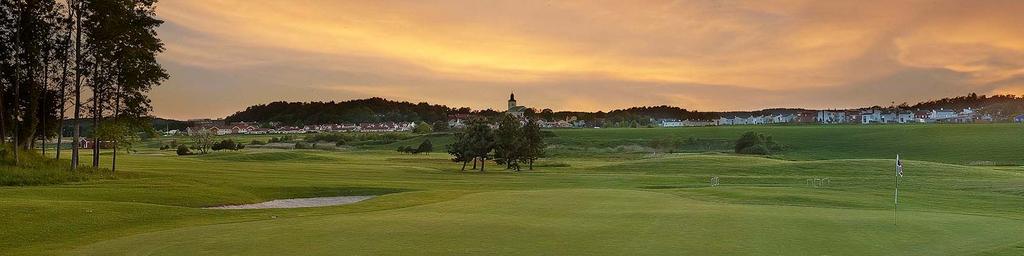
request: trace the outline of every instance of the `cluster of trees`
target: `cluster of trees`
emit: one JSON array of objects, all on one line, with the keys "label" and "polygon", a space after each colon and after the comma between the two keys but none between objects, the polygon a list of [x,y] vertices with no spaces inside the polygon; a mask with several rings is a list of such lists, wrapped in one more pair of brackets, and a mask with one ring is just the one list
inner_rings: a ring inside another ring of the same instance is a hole
[{"label": "cluster of trees", "polygon": [[397,148],[398,153],[399,152],[413,154],[428,153],[433,151],[433,147],[432,143],[428,138],[422,142],[417,147],[401,146]]},{"label": "cluster of trees", "polygon": [[305,136],[304,141],[311,142],[326,142],[335,143],[336,146],[349,145],[382,144],[387,144],[413,137],[411,135],[400,133],[336,133],[318,133]]},{"label": "cluster of trees", "polygon": [[226,118],[228,122],[241,121],[270,122],[278,122],[291,125],[341,123],[386,122],[411,121],[421,121],[432,122],[440,120],[446,120],[448,114],[457,111],[442,105],[432,105],[425,103],[398,102],[376,97],[374,98],[353,100],[340,102],[276,102],[251,106]]},{"label": "cluster of trees", "polygon": [[749,154],[766,155],[783,150],[783,146],[780,144],[775,142],[772,136],[757,132],[746,132],[737,140],[734,149],[737,154]]},{"label": "cluster of trees", "polygon": [[453,156],[452,161],[462,163],[463,172],[469,162],[473,161],[473,170],[480,162],[480,171],[484,171],[484,164],[489,158],[497,163],[503,165],[508,169],[520,170],[520,163],[529,163],[529,169],[532,170],[534,161],[539,158],[544,156],[545,145],[540,127],[532,119],[522,124],[519,119],[510,115],[503,115],[498,124],[497,129],[492,129],[490,123],[483,119],[472,120],[463,130],[454,133],[455,142],[448,146],[448,153]]},{"label": "cluster of trees", "polygon": [[[384,122],[388,121],[419,122],[429,124],[432,132],[445,132],[449,129],[446,122],[448,115],[466,114],[489,119],[500,119],[503,113],[492,109],[474,110],[465,107],[459,108],[423,103],[397,102],[381,98],[371,98],[339,102],[277,102],[249,107],[228,117],[228,121],[278,122],[293,125],[336,123]],[[673,106],[654,106],[634,107],[603,112],[556,111],[549,109],[540,110],[529,108],[524,111],[524,116],[530,119],[551,121],[564,120],[571,117],[584,121],[593,126],[610,127],[649,127],[657,125],[651,119],[712,120],[723,116],[746,115],[768,115],[797,113],[806,109],[786,108],[766,109],[757,111],[719,112],[701,112]],[[993,114],[1007,114],[1024,113],[1024,98],[1010,95],[979,96],[973,93],[969,95],[918,103],[914,105],[904,104],[899,106],[905,109],[938,109],[984,108]]]},{"label": "cluster of trees", "polygon": [[[223,150],[229,150],[236,151],[245,148],[244,144],[229,139],[216,142],[211,138],[213,137],[202,135],[204,136],[193,136],[193,145],[192,147],[182,144],[177,146],[176,151],[177,155],[187,155],[204,154],[209,153],[210,150],[216,151]],[[197,150],[199,152],[192,152],[193,149]],[[167,144],[166,148],[170,148],[171,146]],[[165,147],[161,147],[161,149],[165,149]]]},{"label": "cluster of trees", "polygon": [[[211,151],[213,146],[216,142],[214,137],[214,133],[206,129],[201,129],[188,135],[192,143],[192,147],[190,148],[184,145],[179,145],[178,150],[178,155],[190,155],[194,153],[188,149],[193,149],[198,150],[198,154],[206,154]],[[182,147],[184,147],[186,154],[182,154]]]},{"label": "cluster of trees", "polygon": [[[41,139],[45,153],[47,138],[64,135],[59,132],[68,111],[73,112],[74,129],[71,161],[73,170],[79,166],[80,121],[90,117],[94,128],[93,143],[98,145],[101,140],[114,142],[114,156],[111,169],[115,170],[117,145],[131,140],[132,136],[141,131],[152,131],[147,118],[151,107],[147,93],[169,76],[156,60],[156,55],[165,49],[155,30],[163,22],[156,18],[154,10],[155,0],[0,0],[0,98],[0,135],[4,142],[23,150],[34,147],[37,140]],[[92,167],[99,167],[99,147],[94,147]],[[60,142],[55,157],[60,158]],[[18,150],[14,150],[16,165]]]},{"label": "cluster of trees", "polygon": [[995,95],[989,96],[972,93],[965,96],[961,96],[950,98],[944,98],[937,100],[922,102],[912,105],[904,103],[898,107],[905,109],[962,109],[966,108],[981,109],[985,113],[991,114],[997,116],[1006,116],[1018,114],[1024,114],[1024,97],[1020,97],[1015,95]]},{"label": "cluster of trees", "polygon": [[[471,114],[482,118],[495,119],[501,118],[504,113],[493,109],[475,110],[466,107],[454,108],[443,105],[434,105],[423,102],[419,103],[401,102],[374,97],[340,102],[276,102],[251,106],[226,118],[227,121],[278,122],[290,125],[323,124],[330,123],[393,122],[425,122],[433,131],[442,132],[447,131],[447,116],[455,114]],[[691,111],[681,107],[664,106],[636,107],[608,112],[584,112],[564,111],[556,112],[550,109],[539,110],[531,108],[525,109],[524,116],[528,118],[551,121],[556,120],[563,120],[571,116],[585,121],[604,120],[610,124],[649,126],[651,118],[698,119],[708,120],[717,118],[718,113]]]},{"label": "cluster of trees", "polygon": [[418,134],[425,134],[433,132],[433,126],[425,122],[420,121],[422,122],[418,122],[412,131],[413,133]]},{"label": "cluster of trees", "polygon": [[211,149],[215,151],[224,150],[229,150],[236,151],[242,149],[244,149],[245,145],[239,142],[236,142],[230,139],[226,139],[228,140],[223,140],[211,146]]}]

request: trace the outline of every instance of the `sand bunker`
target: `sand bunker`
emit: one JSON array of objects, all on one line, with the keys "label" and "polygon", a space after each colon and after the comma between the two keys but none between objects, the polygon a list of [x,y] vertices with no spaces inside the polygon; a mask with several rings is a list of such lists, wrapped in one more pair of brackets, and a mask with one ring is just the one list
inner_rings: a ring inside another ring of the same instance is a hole
[{"label": "sand bunker", "polygon": [[259,209],[282,208],[296,208],[315,207],[341,205],[355,203],[375,197],[373,196],[339,196],[337,197],[327,197],[305,198],[287,199],[275,200],[254,204],[236,205],[232,205],[212,207],[207,207],[204,209]]}]

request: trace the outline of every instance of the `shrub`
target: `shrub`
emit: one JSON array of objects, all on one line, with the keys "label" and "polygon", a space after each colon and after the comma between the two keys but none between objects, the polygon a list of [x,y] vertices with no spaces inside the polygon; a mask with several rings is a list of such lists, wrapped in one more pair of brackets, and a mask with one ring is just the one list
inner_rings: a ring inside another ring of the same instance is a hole
[{"label": "shrub", "polygon": [[772,153],[772,151],[779,151],[783,149],[782,145],[777,144],[772,137],[762,133],[752,132],[746,132],[736,142],[734,149],[736,153],[743,154],[750,154],[767,155]]},{"label": "shrub", "polygon": [[258,140],[252,140],[250,143],[250,145],[265,145],[266,143],[266,142]]},{"label": "shrub", "polygon": [[178,145],[177,149],[176,150],[177,155],[191,155],[193,154],[189,148],[185,145]]},{"label": "shrub", "polygon": [[302,142],[297,142],[296,141],[294,149],[309,149],[311,148],[309,144]]},{"label": "shrub", "polygon": [[426,139],[417,147],[414,153],[425,153],[432,152],[433,150],[432,144],[430,140]]},{"label": "shrub", "polygon": [[765,155],[771,154],[768,148],[764,145],[760,144],[758,144],[741,149],[738,153],[743,154]]},{"label": "shrub", "polygon": [[437,121],[432,124],[432,130],[435,132],[446,132],[450,130],[450,127],[448,126],[448,122],[443,120],[439,120],[441,121]]},{"label": "shrub", "polygon": [[417,123],[412,132],[416,134],[425,134],[430,133],[433,131],[432,127],[428,124],[424,122],[421,122]]},{"label": "shrub", "polygon": [[169,148],[172,146],[168,145],[160,145],[162,146],[158,149],[163,150],[171,149]]},{"label": "shrub", "polygon": [[215,151],[220,150],[237,150],[242,148],[240,147],[244,147],[242,144],[234,142],[234,141],[229,139],[227,140],[223,140],[215,144],[210,148]]}]

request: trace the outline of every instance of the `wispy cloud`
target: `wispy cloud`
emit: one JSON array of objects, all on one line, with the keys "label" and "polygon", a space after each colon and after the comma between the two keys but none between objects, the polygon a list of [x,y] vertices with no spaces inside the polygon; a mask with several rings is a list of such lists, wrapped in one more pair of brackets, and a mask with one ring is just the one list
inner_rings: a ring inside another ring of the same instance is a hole
[{"label": "wispy cloud", "polygon": [[[940,96],[937,85],[947,94],[1019,91],[1020,85],[1006,82],[1024,76],[1024,15],[1024,2],[1012,1],[641,1],[363,1],[179,0],[161,2],[157,12],[170,25],[160,30],[169,50],[160,59],[173,64],[171,86],[215,80],[252,100],[229,107],[237,108],[277,96],[254,88],[277,86],[291,88],[290,100],[329,98],[339,100],[370,95],[482,107],[500,107],[500,98],[510,90],[533,92],[534,106],[581,110],[592,110],[642,104],[670,104],[699,109],[747,109],[782,103],[806,107],[828,107],[852,96],[833,93],[879,87],[899,87],[908,94],[856,98],[850,105],[927,99]],[[185,99],[156,94],[157,114],[192,116]],[[343,86],[344,90],[311,89],[311,85]],[[229,79],[241,76],[257,76],[265,79]],[[936,77],[957,79],[937,81]]]}]

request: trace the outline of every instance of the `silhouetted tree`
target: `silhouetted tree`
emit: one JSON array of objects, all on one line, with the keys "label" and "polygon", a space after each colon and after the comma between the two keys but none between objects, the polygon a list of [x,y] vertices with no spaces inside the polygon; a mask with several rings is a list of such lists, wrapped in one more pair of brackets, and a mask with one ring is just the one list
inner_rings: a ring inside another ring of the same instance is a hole
[{"label": "silhouetted tree", "polygon": [[474,160],[474,166],[478,160],[480,164],[480,171],[484,173],[486,160],[490,159],[490,155],[494,148],[495,138],[494,132],[485,119],[476,119],[471,121],[466,130],[466,139],[468,143],[468,151]]},{"label": "silhouetted tree", "polygon": [[500,164],[504,164],[507,169],[516,169],[518,172],[518,163],[521,157],[523,143],[522,130],[519,119],[511,115],[505,114],[500,121],[498,128],[495,132],[495,138],[494,151],[495,161]]},{"label": "silhouetted tree", "polygon": [[523,143],[521,156],[525,160],[529,162],[529,170],[533,170],[533,164],[536,159],[546,156],[544,150],[546,146],[542,132],[539,126],[535,121],[531,119],[524,125],[522,133]]},{"label": "silhouetted tree", "polygon": [[447,146],[447,151],[452,157],[452,162],[462,162],[462,171],[465,171],[466,165],[470,160],[475,159],[469,139],[466,132],[458,131],[453,136],[453,143]]},{"label": "silhouetted tree", "polygon": [[416,149],[416,153],[428,153],[433,151],[433,146],[430,140],[426,138]]}]

